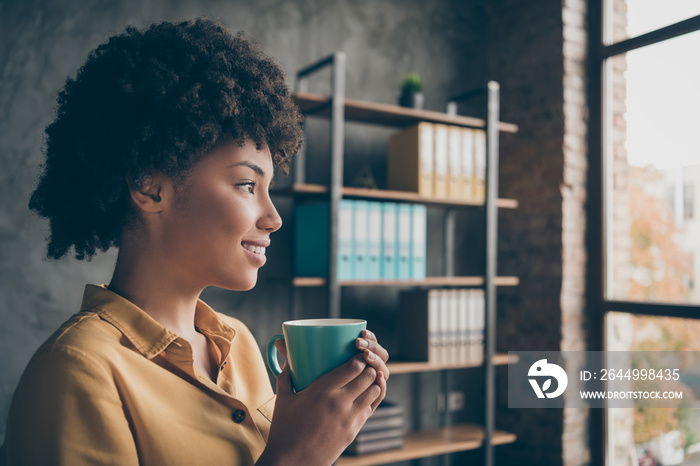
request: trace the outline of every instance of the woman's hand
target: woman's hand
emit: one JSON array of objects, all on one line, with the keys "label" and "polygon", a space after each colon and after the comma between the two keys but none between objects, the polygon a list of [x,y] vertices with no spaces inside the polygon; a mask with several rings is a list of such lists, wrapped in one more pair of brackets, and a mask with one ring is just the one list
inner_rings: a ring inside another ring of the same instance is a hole
[{"label": "woman's hand", "polygon": [[[386,364],[389,358],[388,352],[379,344],[375,335],[370,330],[363,330],[361,337],[356,340],[356,347],[362,351],[365,361],[376,370],[378,374],[382,374],[385,382],[387,381],[390,375],[390,372]],[[379,400],[373,405],[372,412],[384,398],[386,393],[386,385]]]},{"label": "woman's hand", "polygon": [[[267,447],[258,461],[257,465],[297,464],[325,466],[331,465],[354,439],[362,426],[386,395],[386,381],[389,375],[386,365],[388,354],[378,343],[376,337],[368,330],[355,343],[363,352],[337,368],[321,376],[304,390],[297,393],[293,391],[288,364],[277,378],[277,398]],[[285,356],[283,341],[277,341],[277,349]]]}]

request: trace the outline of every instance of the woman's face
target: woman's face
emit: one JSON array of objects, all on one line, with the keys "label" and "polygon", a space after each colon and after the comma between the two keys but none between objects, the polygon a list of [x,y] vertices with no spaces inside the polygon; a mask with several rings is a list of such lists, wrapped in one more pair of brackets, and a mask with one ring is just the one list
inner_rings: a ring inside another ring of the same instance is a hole
[{"label": "woman's face", "polygon": [[166,227],[163,232],[164,248],[176,256],[177,273],[190,283],[205,287],[211,285],[234,290],[250,290],[257,282],[257,271],[266,261],[265,250],[270,244],[270,234],[281,227],[282,221],[269,196],[269,189],[273,174],[273,164],[269,150],[265,147],[258,152],[253,143],[247,141],[242,147],[236,142],[230,142],[215,149],[200,159],[191,169],[187,181],[175,190],[172,207],[163,213]]}]

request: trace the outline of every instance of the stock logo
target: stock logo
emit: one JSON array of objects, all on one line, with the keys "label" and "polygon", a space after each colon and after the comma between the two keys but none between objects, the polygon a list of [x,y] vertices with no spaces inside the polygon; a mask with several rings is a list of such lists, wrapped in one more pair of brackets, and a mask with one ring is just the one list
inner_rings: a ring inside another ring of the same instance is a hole
[{"label": "stock logo", "polygon": [[[565,371],[558,365],[551,363],[547,363],[547,359],[542,359],[532,364],[528,372],[528,377],[536,377],[528,379],[538,398],[555,398],[561,395],[565,390],[568,384],[568,378]],[[552,379],[556,380],[557,384],[554,391],[549,392],[548,390],[552,389]],[[537,381],[544,380],[542,385]]]}]

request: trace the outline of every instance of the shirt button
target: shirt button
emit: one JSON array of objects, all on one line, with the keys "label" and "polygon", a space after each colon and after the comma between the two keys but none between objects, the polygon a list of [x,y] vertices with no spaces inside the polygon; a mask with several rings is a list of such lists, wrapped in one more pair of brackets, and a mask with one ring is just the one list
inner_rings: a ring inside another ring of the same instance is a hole
[{"label": "shirt button", "polygon": [[233,412],[232,417],[233,421],[236,423],[240,423],[244,421],[246,416],[245,412],[242,410],[238,409]]}]

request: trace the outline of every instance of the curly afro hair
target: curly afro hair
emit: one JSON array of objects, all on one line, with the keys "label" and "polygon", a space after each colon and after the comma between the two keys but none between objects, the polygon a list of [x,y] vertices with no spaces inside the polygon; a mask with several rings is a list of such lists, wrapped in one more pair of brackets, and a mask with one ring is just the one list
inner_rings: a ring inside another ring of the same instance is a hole
[{"label": "curly afro hair", "polygon": [[57,259],[65,255],[73,246],[77,260],[90,259],[98,249],[104,251],[118,245],[122,230],[130,221],[131,203],[127,179],[138,189],[149,174],[156,171],[181,181],[195,162],[219,143],[229,140],[252,140],[258,149],[268,146],[274,163],[287,173],[290,159],[302,147],[301,115],[287,87],[285,74],[276,63],[240,34],[234,36],[213,20],[197,19],[176,24],[164,22],[142,30],[129,27],[92,51],[74,79],[68,78],[65,87],[58,95],[55,120],[46,128],[45,160],[37,187],[31,196],[29,207],[50,222],[47,257]]}]

